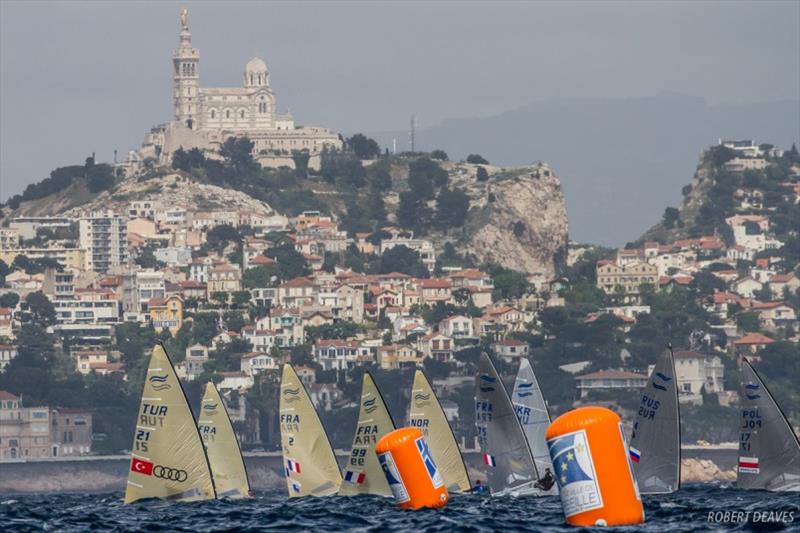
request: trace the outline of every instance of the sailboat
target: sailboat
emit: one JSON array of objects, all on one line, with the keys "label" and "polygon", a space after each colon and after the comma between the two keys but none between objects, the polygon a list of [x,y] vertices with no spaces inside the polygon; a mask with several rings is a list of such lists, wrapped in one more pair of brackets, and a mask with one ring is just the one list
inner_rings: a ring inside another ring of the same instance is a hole
[{"label": "sailboat", "polygon": [[640,401],[628,448],[630,458],[639,489],[642,494],[665,494],[678,490],[680,485],[680,426],[677,382],[672,349],[664,352],[657,361]]},{"label": "sailboat", "polygon": [[[514,409],[524,432],[538,471],[542,475],[549,470],[554,475],[553,467],[545,436],[546,431],[551,422],[545,401],[532,367],[527,357],[521,359],[512,394],[512,400]],[[558,485],[554,482],[552,487],[543,493],[550,495],[558,495]]]},{"label": "sailboat", "polygon": [[392,418],[374,381],[369,372],[365,372],[363,378],[359,416],[350,456],[347,461],[339,494],[344,496],[363,494],[369,494],[383,496],[393,496],[375,451],[376,444],[382,437],[395,429]]},{"label": "sailboat", "polygon": [[476,425],[488,482],[492,496],[542,495],[542,491],[534,486],[539,477],[536,465],[523,430],[510,399],[493,363],[487,353],[481,353],[478,372],[476,399]]},{"label": "sailboat", "polygon": [[471,488],[467,470],[454,435],[443,410],[430,385],[423,371],[416,369],[412,390],[412,396],[409,415],[410,425],[421,430],[428,445],[433,458],[442,475],[448,491],[453,492],[469,492]]},{"label": "sailboat", "polygon": [[283,461],[286,474],[287,487],[290,497],[315,496],[328,496],[336,494],[340,487],[342,479],[340,471],[332,446],[311,400],[298,376],[290,364],[284,364],[282,372],[279,412]]},{"label": "sailboat", "polygon": [[213,499],[216,495],[209,464],[198,429],[180,382],[164,348],[158,344],[153,350],[147,369],[139,411],[137,417],[131,456],[131,461],[124,502],[129,503],[146,498],[158,498],[182,501],[195,501]]},{"label": "sailboat", "polygon": [[225,406],[214,384],[209,381],[206,386],[198,421],[198,427],[205,446],[218,498],[242,498],[251,496],[250,486],[244,462],[234,430]]},{"label": "sailboat", "polygon": [[742,365],[741,407],[742,411],[740,430],[741,429],[737,475],[737,487],[745,489],[762,489],[774,491],[800,491],[800,442],[771,394],[749,361],[743,360]]}]

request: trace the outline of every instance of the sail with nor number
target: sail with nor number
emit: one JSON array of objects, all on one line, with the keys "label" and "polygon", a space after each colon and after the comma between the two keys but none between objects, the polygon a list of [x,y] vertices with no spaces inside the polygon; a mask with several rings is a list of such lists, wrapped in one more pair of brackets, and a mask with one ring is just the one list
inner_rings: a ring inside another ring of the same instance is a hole
[{"label": "sail with nor number", "polygon": [[288,493],[290,497],[334,495],[339,489],[342,479],[332,446],[311,400],[298,376],[290,364],[284,364],[282,373],[279,410],[283,463],[286,475]]},{"label": "sail with nor number", "polygon": [[677,382],[672,349],[665,351],[658,360],[655,366],[641,397],[629,444],[628,451],[640,492],[644,494],[670,493],[679,489],[680,481],[680,426]]},{"label": "sail with nor number", "polygon": [[158,498],[182,501],[195,501],[213,499],[216,495],[209,464],[198,429],[180,382],[162,345],[156,345],[153,350],[147,370],[136,425],[124,502],[129,503],[145,498]]},{"label": "sail with nor number", "polygon": [[769,391],[751,364],[745,360],[741,366],[742,375],[741,396],[740,439],[737,475],[737,487],[745,489],[762,489],[776,491],[800,491],[800,442]]},{"label": "sail with nor number", "polygon": [[417,369],[414,378],[409,416],[411,426],[421,430],[430,450],[432,456],[443,477],[446,486],[450,492],[469,492],[471,488],[467,470],[454,435],[442,408],[422,370]]},{"label": "sail with nor number", "polygon": [[205,446],[218,498],[242,498],[250,496],[250,487],[244,462],[238,442],[230,419],[221,397],[213,383],[209,382],[206,387],[198,419],[198,427]]},{"label": "sail with nor number", "polygon": [[476,397],[476,425],[478,432],[478,438],[483,454],[483,461],[492,496],[542,494],[541,490],[534,487],[539,478],[536,466],[521,425],[515,413],[514,408],[501,379],[488,354],[482,353],[479,362]]}]

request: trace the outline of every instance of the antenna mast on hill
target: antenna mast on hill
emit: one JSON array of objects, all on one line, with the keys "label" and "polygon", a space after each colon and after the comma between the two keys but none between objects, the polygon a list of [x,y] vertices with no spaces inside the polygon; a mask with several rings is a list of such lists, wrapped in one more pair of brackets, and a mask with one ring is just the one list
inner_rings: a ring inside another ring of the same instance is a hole
[{"label": "antenna mast on hill", "polygon": [[414,153],[415,151],[415,116],[412,114],[410,118],[410,144],[411,152]]}]

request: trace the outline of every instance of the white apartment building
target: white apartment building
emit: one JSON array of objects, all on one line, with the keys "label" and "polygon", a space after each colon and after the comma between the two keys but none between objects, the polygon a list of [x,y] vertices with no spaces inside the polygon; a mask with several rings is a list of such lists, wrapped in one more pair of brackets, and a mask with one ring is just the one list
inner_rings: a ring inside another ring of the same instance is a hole
[{"label": "white apartment building", "polygon": [[105,273],[113,267],[127,265],[128,259],[127,220],[110,211],[104,212],[94,212],[87,216],[79,219],[79,245],[86,250],[85,269]]},{"label": "white apartment building", "polygon": [[719,356],[709,355],[691,351],[674,351],[675,368],[679,392],[680,402],[702,404],[701,392],[705,386],[705,393],[721,393],[724,389],[724,367]]}]

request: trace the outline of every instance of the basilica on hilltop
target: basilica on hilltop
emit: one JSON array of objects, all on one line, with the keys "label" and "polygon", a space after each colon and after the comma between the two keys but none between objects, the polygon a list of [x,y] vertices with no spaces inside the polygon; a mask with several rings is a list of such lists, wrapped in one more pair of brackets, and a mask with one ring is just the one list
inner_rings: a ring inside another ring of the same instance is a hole
[{"label": "basilica on hilltop", "polygon": [[181,28],[179,46],[173,53],[173,97],[175,116],[174,121],[154,127],[146,136],[141,150],[133,156],[140,163],[148,158],[160,164],[168,164],[173,152],[181,147],[185,149],[198,148],[210,154],[215,153],[227,138],[237,136],[246,136],[254,142],[254,157],[264,166],[294,165],[290,155],[295,151],[308,151],[312,158],[326,148],[342,149],[342,141],[339,135],[327,128],[316,126],[296,126],[291,114],[278,114],[276,96],[270,85],[270,73],[264,61],[256,57],[247,62],[244,69],[242,86],[229,88],[205,88],[200,86],[200,53],[192,44],[188,23],[188,10],[182,7],[180,15]]}]

